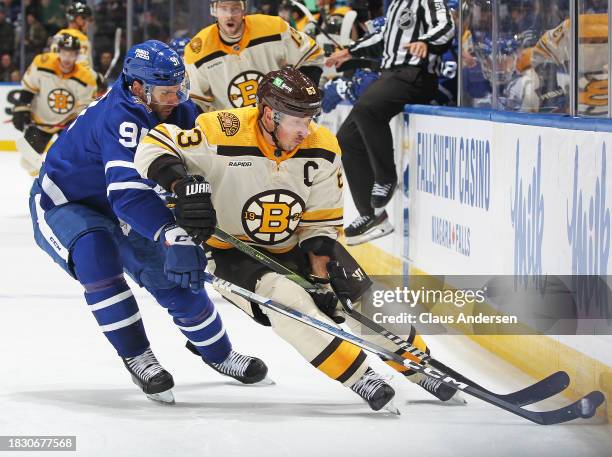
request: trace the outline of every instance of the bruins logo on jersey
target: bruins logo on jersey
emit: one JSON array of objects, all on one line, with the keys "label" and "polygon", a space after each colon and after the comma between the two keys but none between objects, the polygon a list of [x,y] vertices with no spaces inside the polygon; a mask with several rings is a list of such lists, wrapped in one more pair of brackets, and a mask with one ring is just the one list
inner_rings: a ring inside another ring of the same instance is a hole
[{"label": "bruins logo on jersey", "polygon": [[263,74],[259,72],[250,70],[252,71],[243,72],[234,77],[228,86],[228,99],[232,105],[237,108],[254,105],[256,104],[256,95],[259,83],[263,77]]},{"label": "bruins logo on jersey", "polygon": [[219,112],[217,115],[222,131],[224,132],[226,136],[234,136],[238,131],[240,127],[240,122],[238,118],[235,114],[226,112]]},{"label": "bruins logo on jersey", "polygon": [[62,88],[57,88],[50,92],[47,98],[48,104],[50,108],[54,113],[59,114],[66,114],[70,112],[74,107],[75,103],[75,98],[73,94],[67,90]]},{"label": "bruins logo on jersey", "polygon": [[242,215],[242,224],[246,234],[254,241],[260,244],[269,245],[281,243],[289,238],[295,230],[300,220],[306,204],[299,195],[284,189],[276,189],[260,193],[250,198],[244,205]]},{"label": "bruins logo on jersey", "polygon": [[195,54],[197,54],[201,51],[202,47],[202,42],[201,38],[197,37],[189,41],[189,45],[192,50]]}]

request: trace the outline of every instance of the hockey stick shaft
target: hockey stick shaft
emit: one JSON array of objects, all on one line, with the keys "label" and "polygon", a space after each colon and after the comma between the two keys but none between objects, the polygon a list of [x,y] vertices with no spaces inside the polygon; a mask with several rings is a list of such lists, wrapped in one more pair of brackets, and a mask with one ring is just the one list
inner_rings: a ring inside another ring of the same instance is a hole
[{"label": "hockey stick shaft", "polygon": [[209,274],[205,273],[206,282],[212,284],[214,288],[238,295],[245,299],[316,329],[355,345],[363,349],[373,353],[386,360],[393,361],[448,386],[462,391],[481,400],[538,424],[547,425],[570,421],[581,417],[585,418],[592,417],[595,413],[597,408],[605,399],[602,393],[597,391],[591,393],[572,404],[557,410],[540,412],[529,411],[478,388],[457,380],[452,377],[433,368],[418,364],[402,357],[388,350],[332,325],[302,313],[298,311]]},{"label": "hockey stick shaft", "polygon": [[[508,401],[521,406],[537,402],[563,391],[569,384],[569,378],[565,372],[558,372],[522,390],[504,395],[498,395],[488,390],[442,363],[432,357],[386,329],[357,311],[348,303],[346,310],[347,317],[351,318],[386,338],[399,348],[413,355],[422,363],[426,363],[437,369],[449,374],[459,380],[477,387],[493,395],[497,395],[504,398]],[[239,239],[217,227],[215,231],[215,237],[228,243],[240,251],[258,261],[277,273],[286,277],[307,290],[315,290],[322,287],[309,281],[263,253]]]},{"label": "hockey stick shaft", "polygon": [[[316,290],[322,287],[309,281],[263,253],[218,227],[216,227],[214,235],[215,237],[230,244],[237,249],[265,265],[277,273],[281,274],[302,287],[307,290]],[[350,302],[347,305],[347,314],[357,321],[383,336],[392,342],[400,348],[410,353],[425,363],[432,357],[404,340],[400,337],[386,330],[385,328],[366,317],[353,308]]]},{"label": "hockey stick shaft", "polygon": [[115,31],[114,42],[114,53],[110,64],[106,72],[104,73],[103,77],[106,81],[110,75],[110,74],[115,67],[117,63],[120,56],[120,45],[121,41],[122,29],[118,27]]}]

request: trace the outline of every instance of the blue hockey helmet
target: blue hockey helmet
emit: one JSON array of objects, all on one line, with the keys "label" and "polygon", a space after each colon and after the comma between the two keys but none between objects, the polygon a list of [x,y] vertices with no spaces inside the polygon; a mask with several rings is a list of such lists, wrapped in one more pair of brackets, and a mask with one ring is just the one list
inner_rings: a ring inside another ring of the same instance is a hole
[{"label": "blue hockey helmet", "polygon": [[457,0],[447,0],[447,7],[452,10],[458,11],[459,5],[459,1]]},{"label": "blue hockey helmet", "polygon": [[127,51],[123,67],[123,75],[129,86],[135,81],[141,82],[144,86],[148,105],[154,100],[153,94],[155,86],[180,86],[176,93],[179,103],[186,101],[189,95],[189,85],[183,61],[176,51],[163,42],[155,40],[150,40],[133,46]]},{"label": "blue hockey helmet", "polygon": [[179,56],[183,56],[185,47],[187,46],[191,39],[184,37],[181,38],[174,38],[169,42],[169,46],[176,51],[179,55]]}]

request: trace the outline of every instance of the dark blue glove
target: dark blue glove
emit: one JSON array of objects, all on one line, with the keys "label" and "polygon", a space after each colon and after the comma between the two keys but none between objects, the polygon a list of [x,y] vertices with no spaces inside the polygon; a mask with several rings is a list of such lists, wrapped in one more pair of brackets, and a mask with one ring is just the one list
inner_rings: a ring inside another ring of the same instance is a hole
[{"label": "dark blue glove", "polygon": [[322,103],[322,111],[329,114],[341,101],[346,99],[348,84],[346,80],[342,78],[339,78],[332,81],[327,82],[324,87],[324,93]]},{"label": "dark blue glove", "polygon": [[361,69],[357,69],[354,74],[350,83],[349,84],[349,89],[347,92],[347,98],[354,104],[357,100],[365,91],[372,83],[379,79],[379,73],[368,70]]},{"label": "dark blue glove", "polygon": [[204,250],[200,247],[194,244],[190,236],[181,228],[175,224],[169,224],[163,228],[161,235],[161,240],[166,248],[166,256],[164,266],[164,271],[168,279],[176,283],[183,288],[190,288],[192,292],[197,293],[204,287],[205,277],[204,272],[207,262]]}]

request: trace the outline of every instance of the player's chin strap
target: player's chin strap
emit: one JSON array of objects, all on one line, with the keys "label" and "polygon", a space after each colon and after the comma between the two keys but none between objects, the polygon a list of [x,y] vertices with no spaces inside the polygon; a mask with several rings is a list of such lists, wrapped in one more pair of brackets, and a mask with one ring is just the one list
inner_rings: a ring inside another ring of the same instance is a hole
[{"label": "player's chin strap", "polygon": [[258,122],[261,128],[271,136],[275,145],[278,150],[283,151],[283,149],[280,144],[277,137],[276,133],[278,129],[280,122],[280,118],[281,114],[277,111],[273,109],[273,116],[274,128],[271,132],[266,128],[262,120],[263,114],[259,117]]}]

